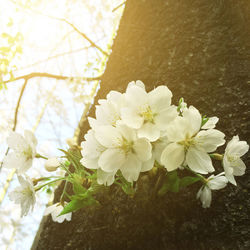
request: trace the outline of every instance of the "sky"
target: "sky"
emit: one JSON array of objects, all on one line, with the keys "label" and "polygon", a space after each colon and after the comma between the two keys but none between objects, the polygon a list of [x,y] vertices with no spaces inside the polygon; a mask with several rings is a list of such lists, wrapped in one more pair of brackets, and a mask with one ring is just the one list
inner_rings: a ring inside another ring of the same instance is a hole
[{"label": "sky", "polygon": [[[23,38],[20,44],[24,52],[11,62],[17,67],[13,72],[15,77],[22,76],[34,72],[42,72],[75,77],[74,81],[43,78],[34,78],[29,80],[23,95],[18,113],[17,132],[23,134],[24,129],[33,130],[38,141],[37,151],[48,157],[61,155],[58,148],[67,149],[66,138],[72,138],[85,106],[92,99],[88,97],[96,82],[81,81],[80,77],[91,77],[98,76],[103,73],[105,63],[108,57],[94,47],[67,23],[73,24],[78,30],[86,35],[104,51],[111,53],[110,48],[121,18],[124,5],[115,11],[111,11],[124,1],[118,0],[93,0],[89,1],[75,0],[0,0],[0,35],[5,32],[12,35],[20,32]],[[34,211],[24,218],[20,218],[20,208],[8,199],[8,194],[19,184],[15,175],[11,182],[6,196],[0,206],[0,245],[6,249],[30,249],[46,205],[54,197],[43,193],[38,195]],[[6,139],[13,126],[14,115],[17,102],[23,84],[23,80],[6,83],[6,89],[0,90],[0,161],[2,161],[7,148]],[[32,167],[27,173],[32,179],[49,174],[44,170],[44,161],[36,158]],[[1,169],[0,176],[0,194],[11,171],[7,169]],[[0,38],[0,47],[6,42]],[[7,75],[4,80],[9,80]],[[13,25],[8,26],[11,21]]]}]

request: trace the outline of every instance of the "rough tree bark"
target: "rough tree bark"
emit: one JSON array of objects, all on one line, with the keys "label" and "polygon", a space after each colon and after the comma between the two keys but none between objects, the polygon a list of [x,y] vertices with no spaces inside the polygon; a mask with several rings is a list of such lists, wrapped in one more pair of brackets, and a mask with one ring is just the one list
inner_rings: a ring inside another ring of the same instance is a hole
[{"label": "rough tree bark", "polygon": [[[215,115],[221,118],[217,127],[223,131],[229,140],[234,135],[239,134],[241,140],[246,140],[250,137],[247,130],[249,123],[249,53],[250,1],[244,0],[127,0],[125,9],[106,70],[101,82],[101,88],[95,100],[104,98],[111,89],[120,91],[124,91],[129,81],[141,79],[146,85],[148,91],[158,85],[165,84],[172,90],[174,97],[173,102],[177,103],[178,99],[183,96],[186,102],[195,106],[204,114],[211,116]],[[203,209],[195,197],[197,191],[199,187],[195,185],[177,194],[169,193],[164,197],[158,198],[149,198],[150,186],[143,187],[133,199],[126,196],[118,190],[112,188],[109,194],[102,198],[101,207],[96,209],[82,209],[74,214],[72,221],[61,224],[53,223],[49,217],[42,226],[40,237],[34,246],[36,250],[53,249],[232,249],[250,249],[249,213],[250,201],[250,169],[248,168],[244,176],[237,178],[237,187],[229,185],[224,189],[214,193],[211,209]],[[80,142],[88,129],[88,125],[86,121],[81,128]],[[244,162],[248,165],[250,159],[245,157]],[[94,106],[89,114],[94,117]],[[58,188],[56,199],[60,192]]]}]

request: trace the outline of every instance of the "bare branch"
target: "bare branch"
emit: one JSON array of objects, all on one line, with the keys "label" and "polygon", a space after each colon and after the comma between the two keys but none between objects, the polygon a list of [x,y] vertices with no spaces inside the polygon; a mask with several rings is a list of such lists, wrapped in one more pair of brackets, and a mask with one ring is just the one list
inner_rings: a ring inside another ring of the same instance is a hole
[{"label": "bare branch", "polygon": [[125,1],[123,2],[113,9],[112,12],[114,12],[121,7],[127,2]]},{"label": "bare branch", "polygon": [[19,80],[21,79],[28,80],[32,78],[38,77],[53,78],[58,80],[75,79],[81,79],[86,81],[90,81],[101,80],[101,76],[93,77],[77,77],[58,75],[48,73],[44,72],[32,72],[32,73],[25,75],[17,77],[16,78],[5,81],[3,82],[6,83],[7,83]]},{"label": "bare branch", "polygon": [[25,79],[25,81],[22,87],[18,100],[15,110],[14,121],[13,129],[11,130],[15,131],[17,123],[18,112],[19,110],[21,100],[23,96],[24,91],[28,82],[28,79]]},{"label": "bare branch", "polygon": [[90,48],[90,46],[87,46],[77,49],[61,53],[51,56],[45,59],[40,60],[34,63],[27,65],[23,67],[17,68],[19,69],[14,70],[15,72],[21,70],[29,68],[34,66],[48,61],[59,57],[75,53],[80,51],[85,50]]},{"label": "bare branch", "polygon": [[[109,56],[109,54],[101,48],[95,43],[84,33],[79,30],[76,26],[65,19],[64,18],[60,18],[48,15],[41,12],[40,11],[29,8],[29,10],[43,16],[56,20],[64,22],[71,26],[74,30],[90,43],[92,47],[94,47],[100,51],[102,53],[107,56]],[[22,7],[25,8],[25,6],[12,0],[13,3]]]}]

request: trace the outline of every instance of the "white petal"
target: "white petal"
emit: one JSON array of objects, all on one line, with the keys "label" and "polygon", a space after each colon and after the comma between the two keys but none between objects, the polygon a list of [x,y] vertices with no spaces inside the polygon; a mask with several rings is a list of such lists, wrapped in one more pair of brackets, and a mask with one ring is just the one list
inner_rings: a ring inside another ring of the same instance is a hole
[{"label": "white petal", "polygon": [[80,161],[81,164],[85,167],[89,169],[98,169],[100,166],[99,167],[98,162],[99,158],[90,159],[88,158],[83,157]]},{"label": "white petal", "polygon": [[150,143],[147,139],[143,138],[139,139],[134,142],[133,149],[134,150],[137,157],[142,161],[146,161],[150,159],[152,155],[151,150],[152,152],[152,147]]},{"label": "white petal", "polygon": [[237,176],[241,176],[245,174],[246,166],[244,162],[240,159],[236,160],[238,161],[232,162],[232,164],[231,165],[233,169],[233,175]]},{"label": "white petal", "polygon": [[176,118],[178,114],[177,112],[177,108],[175,106],[171,106],[167,108],[162,110],[162,111],[155,116],[154,121],[158,129],[163,130],[168,126],[170,122],[171,122]]},{"label": "white petal", "polygon": [[106,148],[104,147],[96,140],[94,131],[92,129],[88,131],[88,132],[84,137],[86,141],[83,141],[81,144],[82,149],[81,152],[82,156],[86,157],[90,159],[94,159],[100,156],[101,152],[103,152]]},{"label": "white petal", "polygon": [[208,129],[210,130],[200,131],[195,137],[195,141],[197,144],[197,146],[203,149],[207,152],[212,152],[216,150],[218,146],[220,146],[224,144],[225,143],[224,136],[225,138],[225,134],[215,129]]},{"label": "white petal", "polygon": [[212,198],[212,194],[210,189],[209,188],[205,186],[201,191],[200,195],[200,199],[202,203],[202,207],[205,208],[206,208],[210,207]]},{"label": "white petal", "polygon": [[213,165],[212,167],[212,162],[208,154],[202,151],[200,151],[194,148],[195,147],[190,147],[187,153],[186,158],[187,163],[190,168],[191,169],[197,173],[206,174],[209,172],[213,172],[214,170]]},{"label": "white petal", "polygon": [[167,87],[162,85],[163,86],[159,86],[153,90],[148,93],[149,97],[149,103],[152,110],[160,112],[170,106],[171,103],[172,93]]},{"label": "white petal", "polygon": [[183,116],[185,120],[186,119],[189,125],[188,132],[189,130],[189,136],[193,136],[195,134],[200,130],[201,124],[201,116],[199,112],[195,107],[191,106],[189,108],[184,110],[183,112]]},{"label": "white petal", "polygon": [[149,140],[150,141],[156,141],[160,136],[160,130],[152,123],[148,122],[144,124],[143,124],[141,128],[139,129],[138,130],[138,137],[141,138],[145,138]]},{"label": "white petal", "polygon": [[141,172],[145,172],[151,170],[154,166],[155,158],[154,157],[150,157],[152,158],[147,161],[142,163]]},{"label": "white petal", "polygon": [[95,120],[97,119],[91,118],[93,117],[88,117],[88,121],[91,128],[95,130],[98,126],[102,126],[103,124],[100,123],[102,122]]},{"label": "white petal", "polygon": [[4,157],[3,162],[3,167],[5,168],[9,168],[9,169],[13,168],[17,168],[17,169],[21,167],[23,163],[23,161],[20,161],[19,157],[18,156],[15,152],[12,152],[10,153]]},{"label": "white petal", "polygon": [[172,171],[180,167],[184,160],[185,156],[184,148],[182,145],[175,143],[170,143],[163,151],[161,157],[161,164],[163,164],[168,171]]},{"label": "white petal", "polygon": [[99,143],[103,145],[104,147],[111,148],[117,146],[122,139],[121,135],[117,129],[111,126],[101,126],[97,128],[96,127],[95,133],[95,137]]},{"label": "white petal", "polygon": [[240,157],[244,155],[249,149],[249,145],[245,142],[247,141],[239,141],[239,137],[238,136],[234,136],[230,142],[228,144],[225,151],[228,155]]},{"label": "white petal", "polygon": [[55,209],[58,203],[54,204],[50,206],[48,206],[45,210],[44,214],[45,216],[53,212]]},{"label": "white petal", "polygon": [[126,90],[125,97],[125,99],[128,105],[135,107],[139,107],[146,104],[148,101],[148,95],[144,89],[138,86],[135,85],[130,87]]},{"label": "white petal", "polygon": [[133,154],[129,154],[126,158],[126,159],[124,163],[121,168],[121,171],[125,179],[129,182],[137,181],[137,180],[139,176],[139,172],[140,174],[142,164],[140,160]]},{"label": "white petal", "polygon": [[214,190],[218,190],[224,188],[227,184],[228,181],[226,177],[224,176],[214,176],[216,177],[212,177],[210,181],[209,179],[207,186],[208,185],[210,189]]},{"label": "white petal", "polygon": [[118,125],[116,126],[119,131],[124,138],[129,141],[133,141],[136,140],[136,131],[133,129],[132,129],[121,122],[120,121],[116,124]]},{"label": "white petal", "polygon": [[10,132],[10,134],[8,138],[7,139],[7,143],[10,148],[16,151],[22,151],[25,147],[26,149],[28,145],[26,141],[23,136],[22,136],[19,134],[15,132]]},{"label": "white petal", "polygon": [[112,172],[117,170],[122,166],[125,161],[125,157],[124,152],[118,149],[106,149],[101,155],[99,159],[98,164],[105,172]]},{"label": "white petal", "polygon": [[137,110],[133,108],[129,108],[125,107],[121,109],[121,118],[124,123],[128,126],[132,128],[137,129],[141,127],[144,121],[143,117],[139,114],[138,110]]},{"label": "white petal", "polygon": [[26,141],[28,144],[34,146],[32,147],[36,147],[37,143],[37,140],[32,132],[28,130],[25,130],[24,132],[24,136]]},{"label": "white petal", "polygon": [[225,173],[225,175],[229,182],[235,185],[237,185],[235,179],[233,175],[234,170],[233,169],[231,166],[230,162],[228,161],[226,156],[224,156],[223,159],[223,166]]},{"label": "white petal", "polygon": [[19,158],[20,162],[22,162],[22,164],[17,170],[18,174],[21,175],[19,174],[24,174],[32,165],[33,159],[28,159],[27,161],[25,157],[25,159],[23,158]]},{"label": "white petal", "polygon": [[97,172],[97,181],[99,185],[103,185],[102,184],[109,186],[113,184],[114,180],[114,178],[116,171],[112,172],[106,172],[100,169],[98,169]]},{"label": "white petal", "polygon": [[166,135],[169,141],[172,142],[177,142],[185,140],[188,130],[188,122],[182,117],[178,116],[177,118],[166,127]]},{"label": "white petal", "polygon": [[145,86],[143,82],[139,80],[135,81],[137,82],[134,81],[130,82],[127,87],[127,88],[126,92],[128,89],[129,88],[136,85],[136,86],[140,87],[145,90]]},{"label": "white petal", "polygon": [[200,128],[205,129],[213,129],[219,120],[219,118],[217,117],[210,117],[206,123]]}]

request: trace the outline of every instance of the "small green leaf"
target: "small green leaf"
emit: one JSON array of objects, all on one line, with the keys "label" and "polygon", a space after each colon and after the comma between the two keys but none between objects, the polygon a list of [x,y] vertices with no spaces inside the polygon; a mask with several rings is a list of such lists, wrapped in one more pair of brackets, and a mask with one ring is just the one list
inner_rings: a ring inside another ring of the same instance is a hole
[{"label": "small green leaf", "polygon": [[202,117],[201,128],[204,124],[205,126],[205,124],[209,119],[210,118],[206,117],[206,115]]},{"label": "small green leaf", "polygon": [[75,194],[84,194],[85,193],[87,189],[83,187],[80,183],[74,182],[73,185],[73,190]]},{"label": "small green leaf", "polygon": [[190,185],[196,183],[194,182],[200,181],[200,178],[199,177],[195,177],[187,176],[183,178],[179,180],[181,181],[180,182],[179,184],[180,188],[186,187]]},{"label": "small green leaf", "polygon": [[158,194],[159,196],[163,196],[165,193],[169,191],[174,192],[178,192],[179,190],[179,186],[180,180],[177,174],[177,171],[173,171],[166,174],[165,180],[161,188],[159,189]]},{"label": "small green leaf", "polygon": [[86,207],[98,204],[98,203],[93,197],[89,197],[89,199],[80,200],[78,199],[74,199],[67,204],[62,211],[58,216],[66,214],[72,212],[76,211],[84,207]]}]

